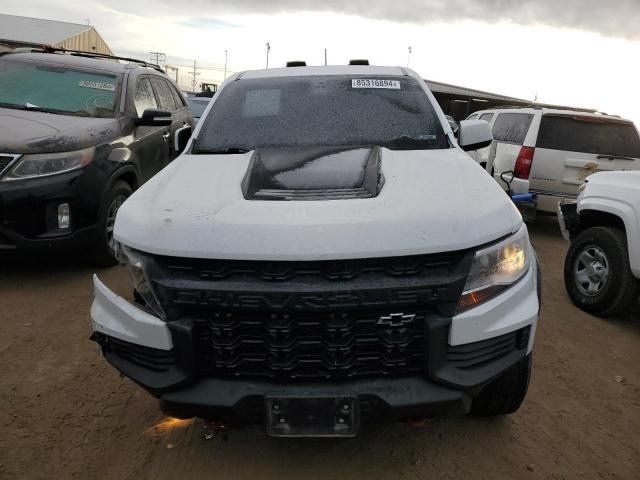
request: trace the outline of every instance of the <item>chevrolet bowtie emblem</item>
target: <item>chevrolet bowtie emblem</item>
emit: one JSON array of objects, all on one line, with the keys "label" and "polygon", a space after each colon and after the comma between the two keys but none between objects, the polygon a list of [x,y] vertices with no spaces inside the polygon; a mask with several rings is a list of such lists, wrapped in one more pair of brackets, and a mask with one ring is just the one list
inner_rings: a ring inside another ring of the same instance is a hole
[{"label": "chevrolet bowtie emblem", "polygon": [[417,314],[391,313],[390,315],[382,316],[379,319],[377,323],[379,325],[383,325],[393,327],[400,327],[408,324],[412,322],[415,318]]}]

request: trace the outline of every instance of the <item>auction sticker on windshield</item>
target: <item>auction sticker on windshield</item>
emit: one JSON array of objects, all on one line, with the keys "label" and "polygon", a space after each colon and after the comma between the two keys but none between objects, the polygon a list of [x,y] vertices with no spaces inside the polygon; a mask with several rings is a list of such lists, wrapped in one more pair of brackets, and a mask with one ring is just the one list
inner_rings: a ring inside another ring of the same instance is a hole
[{"label": "auction sticker on windshield", "polygon": [[115,84],[105,82],[101,82],[86,80],[82,80],[79,82],[79,86],[82,87],[97,89],[111,91],[115,91]]},{"label": "auction sticker on windshield", "polygon": [[401,90],[400,81],[396,80],[376,79],[352,79],[352,88],[365,88],[384,89],[388,89]]}]

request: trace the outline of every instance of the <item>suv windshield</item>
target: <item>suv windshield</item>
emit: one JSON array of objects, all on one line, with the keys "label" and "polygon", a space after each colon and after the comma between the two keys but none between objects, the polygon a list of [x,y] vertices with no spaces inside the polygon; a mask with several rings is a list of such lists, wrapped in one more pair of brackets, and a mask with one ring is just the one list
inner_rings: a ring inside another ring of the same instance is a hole
[{"label": "suv windshield", "polygon": [[42,111],[61,114],[96,117],[113,117],[119,90],[120,76],[92,71],[88,71],[62,65],[16,61],[3,58],[0,62],[0,107]]},{"label": "suv windshield", "polygon": [[436,149],[449,148],[443,129],[426,94],[415,80],[409,77],[309,76],[293,76],[272,78],[244,79],[231,83],[220,91],[197,139],[193,153],[220,153],[274,147],[358,146],[382,146],[394,149]]},{"label": "suv windshield", "polygon": [[542,119],[537,143],[537,147],[549,149],[596,154],[624,156],[640,158],[640,138],[637,130],[633,124],[629,122],[594,117],[580,116],[553,115],[547,114]]}]

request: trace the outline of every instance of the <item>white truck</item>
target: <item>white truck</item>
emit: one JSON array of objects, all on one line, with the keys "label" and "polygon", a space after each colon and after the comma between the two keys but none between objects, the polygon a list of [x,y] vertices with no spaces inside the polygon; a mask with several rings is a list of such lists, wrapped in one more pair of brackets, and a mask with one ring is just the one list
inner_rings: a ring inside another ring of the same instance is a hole
[{"label": "white truck", "polygon": [[525,224],[510,198],[464,151],[489,145],[493,137],[486,121],[461,122],[458,140],[425,82],[414,72],[405,68],[351,65],[320,67],[303,66],[238,73],[226,81],[209,104],[181,156],[130,197],[120,209],[114,226],[121,259],[131,272],[135,290],[133,303],[117,296],[97,278],[91,316],[95,339],[110,364],[160,399],[162,410],[176,417],[198,417],[230,423],[262,423],[272,436],[354,436],[363,422],[462,414],[501,415],[517,411],[527,392],[540,300],[540,274]]},{"label": "white truck", "polygon": [[633,310],[640,296],[640,172],[603,172],[590,176],[582,188],[576,203],[560,203],[558,216],[564,237],[571,242],[564,268],[565,284],[569,295],[576,306],[590,313],[601,316],[614,316]]}]

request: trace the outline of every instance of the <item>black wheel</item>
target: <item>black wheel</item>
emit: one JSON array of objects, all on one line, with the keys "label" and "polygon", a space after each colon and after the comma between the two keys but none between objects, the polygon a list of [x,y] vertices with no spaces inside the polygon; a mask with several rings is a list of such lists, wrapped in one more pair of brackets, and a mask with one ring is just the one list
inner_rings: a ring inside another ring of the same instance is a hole
[{"label": "black wheel", "polygon": [[132,193],[131,187],[126,183],[122,181],[117,181],[112,187],[106,196],[99,213],[95,239],[89,254],[89,258],[92,263],[98,266],[111,266],[117,264],[118,262],[115,256],[115,241],[113,233],[116,215],[120,207],[124,202]]},{"label": "black wheel", "polygon": [[629,256],[625,232],[616,228],[602,227],[593,227],[582,232],[573,240],[565,261],[564,273],[566,290],[574,304],[588,313],[601,316],[615,316],[630,310],[634,305],[640,294],[640,283],[632,274],[629,263]]},{"label": "black wheel", "polygon": [[484,387],[478,396],[473,399],[471,410],[471,415],[484,416],[494,416],[510,414],[518,410],[525,398],[528,388],[530,379],[532,364],[532,355],[529,354],[507,370],[500,376]]}]

